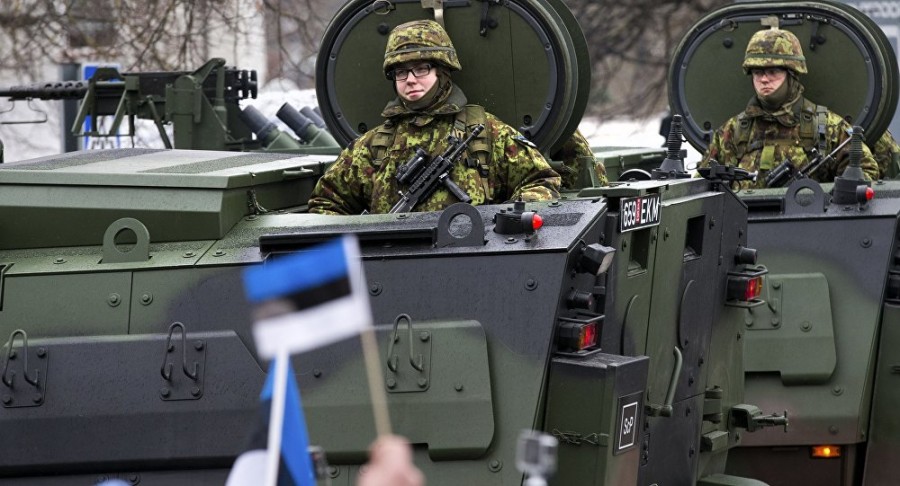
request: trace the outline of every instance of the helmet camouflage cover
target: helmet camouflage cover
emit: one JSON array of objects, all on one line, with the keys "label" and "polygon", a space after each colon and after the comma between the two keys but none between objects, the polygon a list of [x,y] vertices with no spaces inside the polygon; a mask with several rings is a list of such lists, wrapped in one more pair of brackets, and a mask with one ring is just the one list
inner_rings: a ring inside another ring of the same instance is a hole
[{"label": "helmet camouflage cover", "polygon": [[396,65],[412,61],[430,61],[439,63],[453,70],[462,70],[456,51],[448,35],[442,26],[433,20],[417,20],[399,25],[392,30],[389,36],[385,52],[383,68],[386,74]]},{"label": "helmet camouflage cover", "polygon": [[748,75],[752,68],[780,67],[791,70],[799,74],[807,74],[807,69],[805,59],[799,39],[792,32],[776,28],[757,31],[751,38],[746,49],[744,61],[742,67]]}]

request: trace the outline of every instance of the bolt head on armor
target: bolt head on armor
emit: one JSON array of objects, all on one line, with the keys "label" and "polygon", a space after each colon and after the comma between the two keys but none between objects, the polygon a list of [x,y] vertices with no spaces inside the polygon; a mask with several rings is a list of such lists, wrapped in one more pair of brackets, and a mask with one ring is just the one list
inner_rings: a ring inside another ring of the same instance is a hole
[{"label": "bolt head on armor", "polygon": [[772,28],[756,32],[749,41],[746,49],[744,61],[742,66],[745,73],[749,74],[751,69],[758,68],[779,67],[791,70],[798,74],[807,74],[807,68],[805,59],[799,39],[791,32],[777,28]]},{"label": "bolt head on armor", "polygon": [[386,47],[383,68],[386,75],[390,80],[390,71],[397,65],[409,62],[432,62],[441,64],[453,71],[462,69],[455,49],[449,36],[441,25],[433,20],[417,20],[396,26],[390,33]]}]

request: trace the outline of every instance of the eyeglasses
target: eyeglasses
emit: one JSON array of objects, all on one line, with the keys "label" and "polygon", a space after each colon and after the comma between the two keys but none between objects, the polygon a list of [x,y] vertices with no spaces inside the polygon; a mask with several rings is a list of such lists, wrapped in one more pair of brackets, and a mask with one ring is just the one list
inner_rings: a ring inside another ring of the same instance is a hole
[{"label": "eyeglasses", "polygon": [[427,64],[422,64],[409,68],[396,68],[391,73],[391,79],[398,81],[404,81],[408,79],[410,73],[416,78],[420,78],[429,74],[434,66]]},{"label": "eyeglasses", "polygon": [[750,72],[753,77],[760,78],[764,76],[771,78],[780,76],[786,72],[783,68],[771,67],[769,68],[759,68],[751,69]]}]

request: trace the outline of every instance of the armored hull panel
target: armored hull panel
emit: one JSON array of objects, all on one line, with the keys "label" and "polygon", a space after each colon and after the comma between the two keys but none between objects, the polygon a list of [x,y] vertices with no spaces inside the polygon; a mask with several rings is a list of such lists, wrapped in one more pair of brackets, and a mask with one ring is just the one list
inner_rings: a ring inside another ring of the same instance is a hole
[{"label": "armored hull panel", "polygon": [[[876,198],[867,204],[846,206],[827,204],[827,194],[818,193],[804,206],[789,203],[797,195],[793,187],[783,191],[755,191],[744,198],[751,207],[748,231],[749,242],[760,250],[760,262],[770,270],[764,295],[768,304],[756,310],[741,309],[735,318],[743,322],[745,338],[744,358],[747,400],[765,407],[782,407],[791,419],[787,430],[771,429],[743,436],[743,447],[732,453],[729,468],[739,474],[759,467],[760,463],[792,463],[790,470],[771,469],[760,477],[774,485],[813,481],[817,484],[893,484],[900,480],[896,468],[887,458],[896,452],[895,445],[899,430],[888,403],[896,398],[895,387],[891,382],[891,365],[896,359],[897,238],[900,195],[896,181],[875,183]],[[843,447],[840,458],[811,458],[810,446],[833,445]]]},{"label": "armored hull panel", "polygon": [[[8,249],[0,250],[0,330],[8,339],[2,361],[0,424],[10,440],[0,447],[0,484],[80,484],[106,476],[144,484],[221,484],[234,458],[244,449],[256,424],[259,391],[266,375],[250,338],[251,317],[240,282],[243,269],[341,234],[353,233],[360,239],[394,431],[409,437],[430,484],[520,484],[524,477],[514,466],[516,440],[521,429],[541,429],[560,438],[558,484],[651,484],[668,475],[689,481],[721,471],[720,459],[735,440],[727,423],[711,421],[739,399],[727,395],[709,403],[707,389],[718,388],[739,397],[740,366],[730,361],[735,330],[714,325],[723,307],[725,279],[745,238],[746,208],[728,191],[703,179],[630,183],[572,199],[527,205],[543,217],[544,225],[535,235],[496,233],[495,217],[513,206],[452,207],[442,213],[332,217],[286,212],[322,160],[310,157],[222,162],[218,154],[124,151],[113,165],[38,160],[0,170],[0,193],[20,189],[34,195],[78,185],[83,191],[66,200],[80,228],[62,229],[51,246],[37,237],[9,237]],[[326,448],[334,481],[353,482],[375,432],[359,344],[348,340],[293,358],[313,442]],[[559,330],[574,322],[598,323],[597,345],[577,353],[563,346]],[[7,235],[27,233],[31,221],[53,221],[67,206],[60,202],[30,217],[4,220]],[[206,192],[239,200],[222,211],[194,211],[198,194]],[[173,190],[157,208],[145,212],[142,190]],[[194,213],[216,213],[215,224],[195,230],[180,217]],[[589,244],[612,257],[600,273]],[[129,206],[119,192],[124,185],[141,205]],[[106,238],[129,229],[134,242]],[[635,197],[649,202],[643,211],[635,211]],[[181,175],[191,163],[200,164],[191,176]],[[47,165],[46,180],[32,176]],[[702,445],[725,434],[711,448]]]}]

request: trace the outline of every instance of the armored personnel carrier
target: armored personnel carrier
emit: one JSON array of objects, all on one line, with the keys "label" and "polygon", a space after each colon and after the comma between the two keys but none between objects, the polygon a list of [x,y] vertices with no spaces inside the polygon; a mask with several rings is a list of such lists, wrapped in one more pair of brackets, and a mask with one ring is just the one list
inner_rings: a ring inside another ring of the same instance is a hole
[{"label": "armored personnel carrier", "polygon": [[[770,429],[742,436],[740,447],[729,454],[726,472],[751,475],[772,485],[883,485],[900,483],[900,471],[892,459],[897,457],[900,431],[891,411],[897,397],[897,261],[898,182],[881,179],[870,184],[876,196],[871,201],[845,200],[833,193],[833,184],[820,185],[801,178],[785,188],[741,191],[737,194],[748,207],[747,244],[759,250],[759,261],[769,272],[762,295],[767,304],[756,307],[729,306],[723,317],[744,330],[743,362],[747,402],[786,411],[791,425],[785,430]],[[895,112],[898,89],[896,47],[874,23],[855,9],[837,2],[756,2],[731,5],[708,14],[685,35],[670,66],[670,98],[674,110],[685,116],[685,136],[698,150],[704,150],[717,126],[741,111],[754,92],[740,67],[744,48],[753,33],[764,27],[760,21],[773,17],[781,28],[794,32],[801,41],[810,74],[801,77],[808,97],[863,127],[870,147],[880,138]]]},{"label": "armored personnel carrier", "polygon": [[[655,160],[654,179],[570,191],[556,201],[479,206],[455,205],[442,212],[333,217],[305,214],[307,196],[335,154],[246,145],[262,151],[124,149],[73,153],[0,166],[0,329],[3,335],[0,423],[6,439],[0,447],[0,484],[81,485],[116,477],[132,484],[222,484],[253,429],[265,367],[255,352],[240,278],[242,270],[348,232],[359,237],[382,360],[393,431],[408,437],[429,484],[522,484],[524,475],[516,467],[516,442],[521,429],[541,430],[558,438],[556,485],[643,484],[759,485],[756,472],[728,461],[729,451],[764,426],[787,426],[784,403],[763,394],[765,413],[744,398],[744,342],[751,332],[736,313],[785,304],[761,300],[765,270],[758,267],[748,232],[746,204],[730,190],[727,169],[706,179],[684,177],[677,128],[666,150],[610,152],[607,160]],[[572,14],[556,0],[513,0],[506,2],[373,2],[356,0],[342,8],[327,31],[318,66],[318,93],[329,129],[341,144],[377,123],[382,104],[392,96],[387,84],[358,85],[360,75],[379,80],[384,45],[390,28],[416,18],[443,18],[465,68],[456,79],[470,97],[532,138],[547,153],[573,133],[583,111],[590,76],[583,36]],[[359,344],[352,339],[293,358],[312,441],[325,449],[330,465],[322,484],[353,484],[375,432]],[[169,88],[145,110],[180,115],[216,102],[199,81],[191,95]],[[213,110],[179,118],[191,132],[197,124],[226,122]],[[889,244],[874,234],[864,251]],[[506,75],[483,81],[500,66]]]}]

